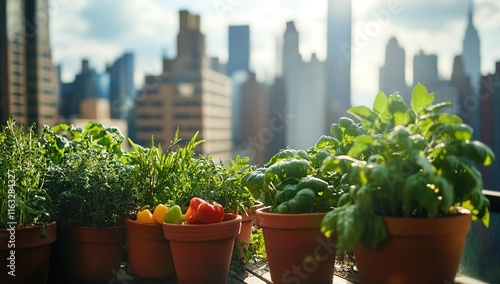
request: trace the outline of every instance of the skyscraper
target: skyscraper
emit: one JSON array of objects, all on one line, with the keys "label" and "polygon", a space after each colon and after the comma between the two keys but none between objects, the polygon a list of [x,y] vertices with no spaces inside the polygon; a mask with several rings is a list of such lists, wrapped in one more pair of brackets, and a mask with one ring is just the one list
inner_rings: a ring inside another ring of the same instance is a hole
[{"label": "skyscraper", "polygon": [[[468,15],[468,20],[467,27],[463,41],[463,57],[464,70],[467,76],[469,77],[472,90],[472,96],[468,96],[463,103],[465,110],[466,108],[468,119],[465,121],[472,126],[476,134],[480,132],[480,128],[481,124],[480,119],[480,103],[479,98],[481,74],[480,67],[481,67],[480,48],[480,42],[478,34],[473,22],[473,1],[471,0]],[[474,137],[478,139],[478,136]]]},{"label": "skyscraper", "polygon": [[250,61],[250,29],[248,25],[232,25],[228,27],[229,31],[228,42],[228,62],[226,68],[226,73],[230,78],[237,70],[249,71]]},{"label": "skyscraper", "polygon": [[380,68],[379,79],[379,89],[388,95],[392,94],[394,92],[399,92],[401,96],[405,99],[405,101],[409,102],[410,93],[408,95],[408,88],[405,80],[405,50],[399,45],[397,40],[395,37],[391,37],[386,46],[385,59],[384,65]]},{"label": "skyscraper", "polygon": [[289,120],[286,125],[286,144],[292,148],[301,149],[306,149],[314,145],[319,137],[325,133],[326,111],[325,105],[326,99],[325,63],[318,60],[314,53],[309,62],[304,62],[299,51],[299,34],[293,22],[287,22],[283,43],[283,66],[282,71],[286,97],[286,103],[285,110],[286,116]]},{"label": "skyscraper", "polygon": [[131,106],[131,103],[135,94],[134,77],[134,53],[126,52],[110,66],[108,66],[107,70],[109,74],[110,82],[109,98],[110,102],[110,110],[111,118],[123,119],[126,118],[128,111]]},{"label": "skyscraper", "polygon": [[159,75],[147,75],[141,94],[137,96],[134,112],[135,122],[135,136],[134,141],[144,146],[149,146],[152,134],[156,142],[161,142],[166,148],[172,140],[177,129],[179,129],[179,137],[184,141],[189,140],[195,133],[199,132],[198,138],[207,141],[199,145],[197,150],[204,154],[211,154],[215,160],[229,161],[232,157],[231,106],[231,86],[230,79],[224,74],[214,71],[211,67],[210,59],[205,54],[205,37],[201,30],[200,16],[192,14],[184,10],[179,13],[180,28],[177,38],[177,57],[173,59],[163,59],[163,72]]},{"label": "skyscraper", "polygon": [[327,57],[326,68],[327,96],[328,100],[327,105],[327,117],[328,121],[327,126],[338,121],[338,118],[346,115],[346,110],[351,107],[351,13],[351,0],[328,0],[328,7],[327,32]]},{"label": "skyscraper", "polygon": [[4,123],[11,113],[18,122],[30,124],[35,123],[40,126],[45,124],[52,125],[58,121],[58,89],[57,69],[52,62],[49,32],[48,0],[12,0],[0,2],[0,123]]},{"label": "skyscraper", "polygon": [[421,49],[420,52],[414,56],[413,61],[413,85],[420,83],[424,84],[428,89],[433,90],[437,88],[440,84],[438,73],[438,62],[437,55],[433,54],[425,54]]}]

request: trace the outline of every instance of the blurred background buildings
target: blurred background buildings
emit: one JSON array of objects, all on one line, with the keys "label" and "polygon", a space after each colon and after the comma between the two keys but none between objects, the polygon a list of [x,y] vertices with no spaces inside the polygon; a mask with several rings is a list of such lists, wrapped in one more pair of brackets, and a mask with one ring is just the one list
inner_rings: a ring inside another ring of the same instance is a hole
[{"label": "blurred background buildings", "polygon": [[[275,60],[277,67],[274,76],[265,82],[260,80],[251,66],[252,50],[252,27],[244,24],[227,26],[227,63],[206,54],[206,37],[203,32],[203,17],[181,9],[178,14],[179,29],[176,40],[176,55],[169,58],[166,53],[158,59],[163,68],[160,72],[145,75],[141,85],[134,84],[135,56],[133,51],[125,51],[102,71],[97,71],[90,63],[93,58],[82,58],[79,73],[71,80],[62,81],[61,73],[65,66],[55,67],[52,58],[49,28],[49,0],[9,0],[0,2],[0,118],[4,123],[11,113],[20,122],[53,125],[61,121],[83,126],[88,120],[96,120],[108,125],[117,126],[138,144],[148,147],[152,137],[166,147],[178,129],[181,138],[185,141],[197,132],[206,142],[200,145],[199,152],[226,161],[238,155],[249,156],[254,163],[262,165],[277,151],[286,147],[306,149],[314,145],[319,136],[329,134],[329,126],[343,116],[352,103],[351,82],[352,57],[356,44],[353,40],[352,5],[350,0],[328,0],[325,28],[326,36],[326,59],[322,60],[315,54],[301,53],[301,32],[293,19],[282,23]],[[378,88],[388,95],[398,90],[408,104],[412,87],[419,81],[436,94],[436,101],[453,101],[453,111],[474,128],[474,138],[484,141],[500,156],[500,61],[491,74],[481,74],[481,41],[474,23],[474,6],[471,2],[464,16],[468,20],[462,39],[462,51],[454,56],[451,77],[443,78],[438,67],[439,55],[420,51],[414,53],[412,62],[407,62],[408,49],[394,36],[386,42],[384,62],[379,66]],[[483,177],[486,188],[500,189],[499,160],[492,166],[485,169]],[[412,82],[407,82],[407,68],[413,65]]]}]

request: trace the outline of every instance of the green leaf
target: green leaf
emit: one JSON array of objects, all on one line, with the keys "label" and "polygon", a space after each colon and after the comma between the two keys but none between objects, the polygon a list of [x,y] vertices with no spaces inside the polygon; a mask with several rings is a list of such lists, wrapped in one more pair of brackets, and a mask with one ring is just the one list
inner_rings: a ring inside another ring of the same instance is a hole
[{"label": "green leaf", "polygon": [[412,94],[411,107],[415,113],[419,116],[423,114],[425,109],[434,101],[434,95],[433,93],[429,94],[427,88],[419,82],[414,88]]},{"label": "green leaf", "polygon": [[339,142],[343,140],[343,132],[341,128],[338,124],[332,124],[330,127],[330,131],[334,138]]},{"label": "green leaf", "polygon": [[388,103],[388,99],[385,93],[381,91],[379,91],[375,98],[375,100],[373,106],[373,111],[378,114],[379,119],[384,123],[386,123],[390,122],[391,118],[391,113],[389,112]]},{"label": "green leaf", "polygon": [[357,118],[361,121],[363,125],[371,126],[375,124],[376,120],[378,119],[378,115],[366,106],[356,106],[351,108],[346,112]]}]

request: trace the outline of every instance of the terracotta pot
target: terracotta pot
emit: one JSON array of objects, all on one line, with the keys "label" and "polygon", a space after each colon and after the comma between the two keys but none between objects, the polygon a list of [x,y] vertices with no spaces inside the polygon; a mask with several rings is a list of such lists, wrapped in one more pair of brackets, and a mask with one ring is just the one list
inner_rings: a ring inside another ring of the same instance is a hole
[{"label": "terracotta pot", "polygon": [[235,238],[240,231],[241,223],[241,216],[236,214],[226,213],[223,223],[206,224],[180,225],[163,223],[163,230],[165,238],[169,240],[172,252],[178,283],[226,283],[228,279],[231,259]]},{"label": "terracotta pot", "polygon": [[251,215],[254,216],[254,223],[253,221],[254,226],[258,228],[260,227],[258,222],[258,218],[256,216],[256,211],[259,209],[264,207],[264,205],[262,201],[256,200],[254,204],[251,208]]},{"label": "terracotta pot", "polygon": [[68,226],[61,229],[60,258],[62,262],[58,268],[65,272],[66,277],[73,283],[104,283],[115,277],[120,267],[121,259],[124,247],[125,237],[125,228],[120,226],[114,227],[99,228],[89,227],[72,227]]},{"label": "terracotta pot", "polygon": [[359,245],[354,250],[361,283],[453,283],[457,273],[467,233],[471,225],[471,214],[464,214],[447,217],[430,219],[424,218],[400,218],[384,217],[389,239],[376,249],[372,250]]},{"label": "terracotta pot", "polygon": [[126,235],[126,246],[130,273],[136,276],[146,278],[162,278],[175,277],[175,270],[172,257],[169,241],[164,238],[162,224],[149,224],[136,221],[135,215],[130,217],[125,221]]},{"label": "terracotta pot", "polygon": [[240,232],[237,236],[237,240],[242,242],[249,243],[250,241],[252,230],[253,225],[255,217],[251,215],[250,216],[242,215],[241,214],[242,219],[241,224],[241,228]]},{"label": "terracotta pot", "polygon": [[274,283],[332,283],[333,278],[336,247],[334,239],[325,237],[320,231],[321,222],[326,213],[286,214],[269,213],[269,207],[265,207],[257,210],[257,217],[262,228],[267,257],[272,281]]},{"label": "terracotta pot", "polygon": [[[47,283],[50,255],[50,246],[56,239],[56,223],[54,222],[44,226],[33,226],[17,228],[13,231],[5,229],[0,229],[0,283]],[[15,276],[11,276],[13,272]]]}]

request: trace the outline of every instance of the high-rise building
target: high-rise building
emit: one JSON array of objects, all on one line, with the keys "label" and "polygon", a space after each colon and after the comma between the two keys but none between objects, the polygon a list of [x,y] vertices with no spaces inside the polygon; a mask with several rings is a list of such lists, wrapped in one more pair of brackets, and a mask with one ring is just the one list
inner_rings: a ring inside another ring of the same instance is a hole
[{"label": "high-rise building", "polygon": [[272,138],[266,148],[268,160],[280,150],[286,148],[286,136],[287,126],[289,122],[286,116],[286,98],[285,85],[282,77],[276,77],[270,89],[270,97],[269,99],[270,103],[268,108],[269,116],[269,126],[273,133]]},{"label": "high-rise building", "polygon": [[247,156],[251,158],[251,162],[255,164],[264,165],[268,160],[266,149],[268,145],[272,140],[275,134],[269,123],[269,90],[265,85],[257,81],[255,73],[251,72],[246,81],[241,84],[241,90],[240,111],[234,115],[239,115],[242,126],[239,130],[241,138],[243,142],[242,147],[246,152]]},{"label": "high-rise building", "polygon": [[109,80],[109,76],[107,73],[99,74],[95,69],[91,68],[87,59],[83,59],[82,61],[80,73],[76,75],[74,81],[70,83],[63,83],[62,86],[63,90],[62,91],[63,102],[62,103],[65,107],[62,108],[63,111],[62,116],[67,119],[74,119],[82,117],[81,108],[82,102],[85,100],[95,99],[99,98],[108,100],[108,107],[109,105],[109,91],[110,87]]},{"label": "high-rise building", "polygon": [[327,102],[327,126],[338,121],[338,118],[346,115],[346,111],[351,107],[351,14],[351,0],[328,0],[327,35],[327,58],[326,62]]},{"label": "high-rise building", "polygon": [[49,30],[48,0],[10,0],[0,2],[0,123],[4,123],[11,113],[18,122],[29,124],[35,123],[40,126],[45,124],[52,125],[58,121],[58,88],[57,69],[52,62],[50,43]]},{"label": "high-rise building", "polygon": [[110,80],[109,92],[110,110],[110,114],[112,118],[121,119],[125,119],[131,106],[133,98],[135,94],[134,77],[134,53],[126,52],[111,65],[107,69]]},{"label": "high-rise building", "polygon": [[440,84],[438,73],[438,60],[437,55],[433,54],[425,54],[421,49],[420,52],[414,56],[413,61],[413,85],[420,83],[424,84],[428,89],[433,89],[437,88]]},{"label": "high-rise building", "polygon": [[157,143],[158,142],[167,147],[172,140],[177,129],[179,129],[179,137],[185,142],[199,131],[198,139],[206,140],[197,149],[200,153],[212,155],[216,160],[228,161],[232,158],[231,105],[231,86],[230,79],[224,74],[214,71],[211,67],[210,59],[205,54],[205,37],[201,30],[200,17],[183,10],[180,14],[180,27],[177,39],[177,58],[163,60],[163,74],[146,76],[142,92],[137,97],[133,116],[135,117],[135,142],[148,147],[152,135]]},{"label": "high-rise building", "polygon": [[479,111],[480,107],[479,94],[480,88],[481,72],[480,43],[478,32],[475,27],[473,21],[473,1],[471,0],[468,15],[468,20],[467,27],[463,41],[463,55],[462,55],[465,73],[469,77],[473,96],[466,102],[467,106],[470,110],[470,118],[468,122],[478,134],[480,131],[480,115]]},{"label": "high-rise building", "polygon": [[241,70],[244,71],[249,71],[250,67],[250,29],[248,25],[230,25],[228,29],[229,33],[228,40],[228,61],[226,67],[226,74],[230,77],[237,71]]},{"label": "high-rise building", "polygon": [[481,117],[481,125],[480,140],[492,148],[494,153],[497,158],[492,165],[482,168],[482,174],[484,186],[485,189],[496,190],[500,189],[500,177],[498,174],[500,171],[500,162],[497,157],[500,157],[500,132],[497,130],[500,129],[500,61],[496,63],[496,68],[495,73],[484,76],[483,75],[480,89],[481,105],[480,109]]},{"label": "high-rise building", "polygon": [[397,39],[395,37],[391,37],[386,46],[385,59],[384,65],[380,68],[379,79],[379,89],[388,95],[389,95],[397,91],[408,103],[411,96],[408,91],[405,76],[405,51],[403,47],[399,46]]},{"label": "high-rise building", "polygon": [[313,53],[309,62],[304,62],[299,51],[299,34],[293,22],[287,22],[283,43],[283,66],[282,71],[286,97],[285,115],[289,118],[286,131],[286,144],[292,148],[299,149],[306,149],[314,145],[319,137],[325,133],[326,113],[325,103],[326,101],[326,95],[325,69],[324,62],[320,62]]}]

